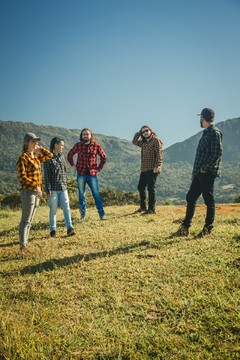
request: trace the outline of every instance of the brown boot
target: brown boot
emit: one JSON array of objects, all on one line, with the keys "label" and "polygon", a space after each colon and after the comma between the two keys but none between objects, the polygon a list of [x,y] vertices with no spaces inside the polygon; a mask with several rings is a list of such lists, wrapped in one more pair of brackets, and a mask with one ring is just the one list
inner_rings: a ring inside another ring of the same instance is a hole
[{"label": "brown boot", "polygon": [[202,238],[206,236],[209,236],[211,233],[212,226],[207,227],[205,224],[201,232],[195,236],[195,239]]},{"label": "brown boot", "polygon": [[171,235],[171,237],[187,236],[191,235],[190,234],[190,227],[186,227],[186,226],[182,224],[176,232]]}]

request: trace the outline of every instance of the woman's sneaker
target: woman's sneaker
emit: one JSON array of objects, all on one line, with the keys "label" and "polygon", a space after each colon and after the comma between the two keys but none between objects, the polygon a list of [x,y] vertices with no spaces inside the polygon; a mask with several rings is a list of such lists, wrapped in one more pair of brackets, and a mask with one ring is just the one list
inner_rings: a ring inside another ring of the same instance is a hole
[{"label": "woman's sneaker", "polygon": [[76,232],[72,229],[74,228],[71,228],[67,230],[67,236],[70,236],[76,234]]}]

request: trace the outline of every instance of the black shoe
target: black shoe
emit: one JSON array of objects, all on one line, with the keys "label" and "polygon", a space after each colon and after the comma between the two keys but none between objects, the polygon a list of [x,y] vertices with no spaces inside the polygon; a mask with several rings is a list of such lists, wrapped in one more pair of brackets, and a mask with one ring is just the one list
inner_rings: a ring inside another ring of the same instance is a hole
[{"label": "black shoe", "polygon": [[156,211],[154,210],[146,210],[142,215],[156,214]]},{"label": "black shoe", "polygon": [[52,237],[56,237],[57,235],[56,236],[56,231],[54,230],[53,229],[50,233],[51,238]]},{"label": "black shoe", "polygon": [[72,229],[74,228],[69,228],[67,231],[67,236],[70,236],[76,234],[76,232]]}]

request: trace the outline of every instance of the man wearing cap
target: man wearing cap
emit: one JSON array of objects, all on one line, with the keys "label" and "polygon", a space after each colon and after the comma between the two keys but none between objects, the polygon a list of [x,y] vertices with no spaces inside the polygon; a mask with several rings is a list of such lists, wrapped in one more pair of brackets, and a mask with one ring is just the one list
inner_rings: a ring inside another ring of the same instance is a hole
[{"label": "man wearing cap", "polygon": [[191,180],[192,182],[186,197],[187,205],[186,215],[179,229],[171,236],[188,236],[190,233],[190,228],[196,205],[197,200],[201,194],[207,207],[207,212],[203,229],[195,238],[199,238],[210,234],[212,229],[215,216],[215,202],[213,194],[214,190],[214,182],[216,177],[220,177],[221,173],[222,141],[222,134],[218,128],[213,123],[215,114],[213,110],[209,108],[204,108],[201,113],[196,115],[200,115],[200,126],[204,129],[203,134],[199,142],[196,153]]}]

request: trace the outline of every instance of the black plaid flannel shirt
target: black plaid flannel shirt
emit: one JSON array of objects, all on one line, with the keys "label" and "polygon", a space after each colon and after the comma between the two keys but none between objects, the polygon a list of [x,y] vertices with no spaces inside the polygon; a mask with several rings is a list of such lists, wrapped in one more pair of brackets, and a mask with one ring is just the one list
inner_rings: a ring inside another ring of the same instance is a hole
[{"label": "black plaid flannel shirt", "polygon": [[217,177],[221,177],[221,159],[223,151],[222,144],[222,134],[218,128],[214,125],[210,125],[207,129],[203,131],[203,134],[199,142],[197,149],[196,154],[192,175],[197,175],[200,171],[200,169],[211,172]]},{"label": "black plaid flannel shirt", "polygon": [[63,165],[59,156],[53,154],[53,158],[49,160],[44,163],[44,176],[45,190],[48,196],[52,191],[62,191],[67,190],[67,178],[65,170]]}]

